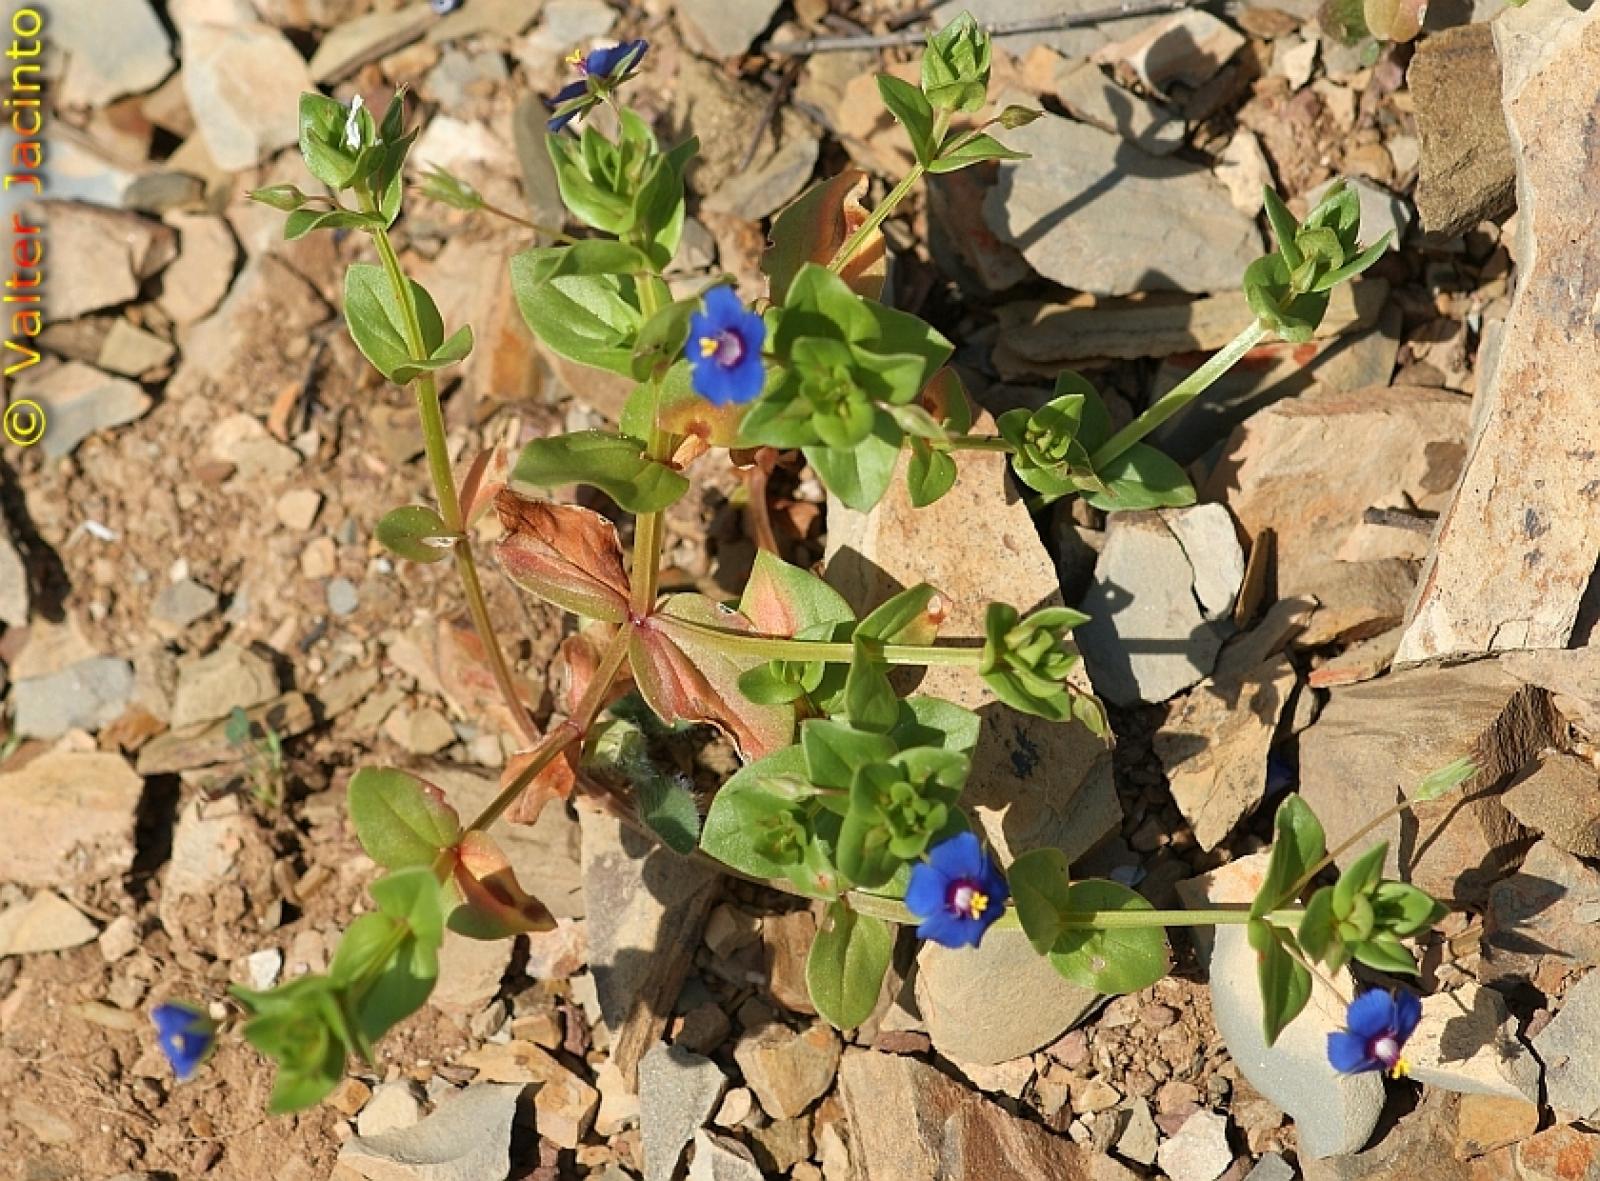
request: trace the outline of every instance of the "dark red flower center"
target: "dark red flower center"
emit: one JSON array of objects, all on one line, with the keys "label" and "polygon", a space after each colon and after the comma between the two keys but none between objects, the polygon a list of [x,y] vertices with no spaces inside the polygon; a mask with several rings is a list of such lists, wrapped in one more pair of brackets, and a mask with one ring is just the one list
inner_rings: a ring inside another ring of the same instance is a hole
[{"label": "dark red flower center", "polygon": [[951,880],[946,890],[946,907],[953,913],[965,919],[979,919],[989,905],[989,897],[984,891],[981,883],[969,878],[962,877]]}]

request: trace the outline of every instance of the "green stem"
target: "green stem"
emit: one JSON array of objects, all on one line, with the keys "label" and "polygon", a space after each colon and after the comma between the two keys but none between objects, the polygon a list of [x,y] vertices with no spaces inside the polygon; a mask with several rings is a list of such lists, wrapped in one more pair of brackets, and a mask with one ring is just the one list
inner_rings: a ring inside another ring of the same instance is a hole
[{"label": "green stem", "polygon": [[866,219],[838,250],[827,266],[834,275],[840,273],[870,236],[909,193],[925,172],[925,167],[919,162],[869,215]]},{"label": "green stem", "polygon": [[[729,630],[676,617],[671,624],[674,628],[693,632],[724,652],[769,660],[818,661],[849,663],[853,657],[853,646],[849,643],[804,640]],[[880,652],[890,664],[924,666],[978,666],[982,655],[981,647],[958,647],[947,645],[884,645]]]},{"label": "green stem", "polygon": [[[456,567],[472,621],[499,691],[519,731],[529,740],[537,739],[539,731],[516,688],[510,669],[496,635],[470,543],[465,534],[465,522],[448,453],[447,434],[435,378],[426,372],[416,379],[415,393],[430,475],[446,533],[460,535],[453,549]],[[372,237],[403,318],[408,350],[414,360],[426,359],[427,353],[412,287],[402,269],[387,230],[380,225],[372,230]],[[374,212],[376,207],[370,194],[363,193],[364,203]]]},{"label": "green stem", "polygon": [[945,443],[930,440],[933,449],[955,451],[960,450],[998,452],[1010,453],[1013,449],[1011,444],[1004,438],[997,436],[953,436]]},{"label": "green stem", "polygon": [[[1244,925],[1250,921],[1249,909],[1233,908],[1184,910],[1124,910],[1063,913],[1060,917],[1061,925],[1068,928],[1108,930],[1156,927],[1169,928],[1232,925]],[[861,892],[853,892],[848,895],[848,904],[859,913],[906,925],[916,925],[919,921],[900,900]],[[1273,927],[1292,928],[1298,926],[1304,914],[1304,910],[1291,908],[1271,912],[1265,918]],[[995,922],[996,927],[1018,929],[1021,923],[1013,906]]]},{"label": "green stem", "polygon": [[468,831],[485,830],[517,799],[536,776],[567,748],[586,734],[603,705],[610,688],[627,657],[631,629],[625,628],[619,630],[603,655],[598,668],[570,717],[560,723],[533,748],[529,763],[511,780],[467,827]]},{"label": "green stem", "polygon": [[1116,433],[1093,454],[1091,462],[1094,471],[1099,471],[1199,396],[1269,334],[1269,330],[1257,319],[1240,332],[1237,336],[1164,396]]}]

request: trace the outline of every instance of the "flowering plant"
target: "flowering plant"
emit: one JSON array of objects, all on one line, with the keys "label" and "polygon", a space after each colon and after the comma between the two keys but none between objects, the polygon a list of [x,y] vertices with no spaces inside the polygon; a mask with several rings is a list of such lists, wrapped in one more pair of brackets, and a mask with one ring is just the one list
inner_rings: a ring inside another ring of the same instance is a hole
[{"label": "flowering plant", "polygon": [[[1025,125],[1039,114],[1016,106],[969,126],[988,95],[990,41],[968,16],[930,38],[919,87],[884,74],[879,93],[910,138],[916,165],[870,213],[850,183],[819,182],[776,217],[763,267],[770,289],[752,307],[723,279],[677,299],[665,280],[685,222],[684,172],[697,143],[662,149],[648,123],[617,100],[649,48],[640,40],[575,58],[580,77],[553,98],[548,147],[565,204],[581,230],[512,258],[511,286],[528,327],[553,354],[636,383],[617,426],[533,440],[513,460],[491,452],[459,476],[447,452],[436,374],[461,362],[474,346],[470,327],[448,332],[428,291],[405,275],[388,232],[402,210],[402,170],[411,141],[398,96],[380,118],[311,93],[300,103],[301,150],[326,197],[282,185],[254,196],[288,213],[288,237],[334,228],[368,234],[379,262],[350,266],[343,300],[350,333],[366,358],[391,381],[414,387],[436,504],[398,507],[379,522],[377,538],[405,562],[454,562],[494,679],[525,740],[495,800],[466,822],[436,787],[398,769],[362,769],[348,784],[349,811],[363,848],[385,872],[369,888],[375,907],[348,928],[327,971],[260,992],[234,988],[246,1038],[279,1065],[272,1106],[282,1111],[317,1102],[384,1033],[427,1001],[445,928],[486,940],[550,928],[550,913],[521,887],[489,831],[509,810],[526,822],[548,801],[593,794],[677,851],[826,904],[806,975],[817,1011],[844,1028],[870,1016],[890,963],[896,923],[949,947],[975,946],[992,927],[1017,927],[1064,977],[1106,993],[1140,990],[1167,971],[1166,926],[1244,922],[1259,954],[1269,1040],[1305,1006],[1316,961],[1416,972],[1403,942],[1437,918],[1437,906],[1414,888],[1383,879],[1381,847],[1302,901],[1332,860],[1315,817],[1293,796],[1281,808],[1267,883],[1250,909],[1160,912],[1115,881],[1074,880],[1059,849],[1028,850],[1003,870],[960,806],[981,729],[978,715],[942,698],[896,692],[892,667],[950,665],[969,670],[1012,709],[1107,735],[1106,714],[1077,678],[1076,611],[989,605],[981,647],[935,643],[950,604],[935,586],[915,584],[860,617],[821,577],[761,552],[737,604],[660,589],[663,513],[689,489],[688,468],[709,449],[796,448],[843,505],[869,510],[901,471],[914,505],[934,503],[955,484],[963,450],[1005,451],[1020,479],[1047,500],[1076,495],[1107,511],[1191,504],[1195,495],[1180,467],[1143,440],[1264,338],[1306,339],[1322,317],[1330,288],[1372,264],[1385,243],[1361,251],[1356,195],[1337,186],[1301,223],[1274,197],[1269,207],[1278,246],[1244,277],[1254,319],[1212,360],[1118,431],[1090,382],[1065,372],[1044,408],[1002,415],[997,434],[983,434],[950,362],[952,343],[922,319],[884,304],[884,220],[923,176],[1021,157],[989,133]],[[469,528],[491,510],[503,526],[495,557],[513,583],[578,618],[562,647],[561,720],[542,735],[529,716],[488,615]],[[686,786],[652,767],[642,732],[611,706],[634,693],[662,721],[711,723],[731,738],[744,762],[702,813]],[[157,1016],[176,1066],[192,1072],[210,1028],[195,1010]],[[574,482],[593,486],[635,519],[631,558],[610,518],[539,494]],[[461,209],[497,212],[466,184],[436,170],[422,191]]]}]

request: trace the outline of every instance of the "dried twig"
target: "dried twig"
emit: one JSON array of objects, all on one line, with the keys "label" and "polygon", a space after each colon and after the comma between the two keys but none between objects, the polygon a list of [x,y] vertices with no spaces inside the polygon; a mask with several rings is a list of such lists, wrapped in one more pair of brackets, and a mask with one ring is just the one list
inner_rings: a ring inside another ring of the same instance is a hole
[{"label": "dried twig", "polygon": [[[987,27],[988,34],[995,38],[1058,30],[1122,19],[1166,13],[1203,5],[1204,0],[1125,0],[1125,2],[1086,12],[1058,14],[1054,16],[995,23]],[[907,29],[891,33],[809,38],[805,40],[768,42],[761,51],[770,55],[796,55],[890,48],[920,45],[926,40],[926,33],[920,30]]]}]

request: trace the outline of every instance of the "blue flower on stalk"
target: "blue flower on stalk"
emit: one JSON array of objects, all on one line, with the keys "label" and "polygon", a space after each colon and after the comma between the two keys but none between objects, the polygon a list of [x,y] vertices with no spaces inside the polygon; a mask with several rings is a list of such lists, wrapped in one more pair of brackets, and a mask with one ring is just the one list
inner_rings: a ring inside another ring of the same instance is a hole
[{"label": "blue flower on stalk", "polygon": [[761,351],[765,340],[766,328],[761,316],[747,310],[730,288],[720,285],[708,291],[704,298],[704,312],[692,314],[685,353],[691,365],[691,377],[693,390],[716,406],[749,402],[761,392],[766,377]]},{"label": "blue flower on stalk", "polygon": [[1346,1030],[1327,1034],[1327,1049],[1329,1061],[1337,1071],[1349,1074],[1381,1070],[1399,1079],[1409,1071],[1402,1054],[1403,1046],[1414,1031],[1421,1017],[1421,1002],[1414,994],[1371,989],[1356,997],[1347,1010]]},{"label": "blue flower on stalk", "polygon": [[609,92],[633,76],[648,49],[647,40],[635,39],[615,46],[595,49],[585,54],[575,52],[567,59],[580,73],[579,79],[567,85],[545,102],[555,114],[546,124],[551,132],[559,132],[575,117],[596,104]]},{"label": "blue flower on stalk", "polygon": [[918,936],[948,947],[977,946],[986,930],[1002,915],[1009,896],[1008,883],[985,853],[976,835],[965,831],[931,848],[923,861],[913,866],[905,899],[907,907],[920,921]]},{"label": "blue flower on stalk", "polygon": [[209,1056],[215,1044],[216,1025],[207,1014],[195,1006],[181,1002],[167,1002],[152,1009],[151,1018],[156,1028],[159,1048],[172,1066],[178,1081],[188,1081]]}]

